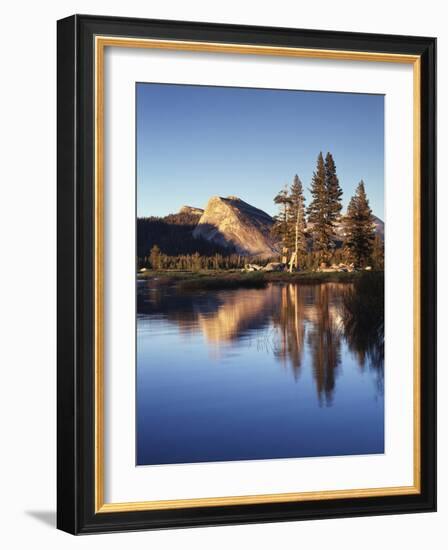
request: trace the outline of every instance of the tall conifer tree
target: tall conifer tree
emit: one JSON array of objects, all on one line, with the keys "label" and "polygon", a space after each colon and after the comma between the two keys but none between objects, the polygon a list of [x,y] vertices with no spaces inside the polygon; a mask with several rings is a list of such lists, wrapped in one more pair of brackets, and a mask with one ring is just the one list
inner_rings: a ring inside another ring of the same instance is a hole
[{"label": "tall conifer tree", "polygon": [[347,211],[347,215],[345,219],[346,246],[350,252],[350,254],[356,266],[363,267],[367,265],[371,258],[375,236],[375,227],[373,218],[368,199],[366,194],[363,180],[361,180],[357,187],[355,194],[351,199]]},{"label": "tall conifer tree", "polygon": [[316,169],[313,175],[310,191],[312,196],[312,200],[307,210],[308,216],[308,222],[313,223],[314,246],[314,250],[323,254],[324,258],[327,254],[331,246],[332,228],[328,223],[328,195],[326,183],[326,176],[325,165],[322,153],[321,151],[318,156]]},{"label": "tall conifer tree", "polygon": [[338,220],[342,209],[342,198],[343,192],[338,179],[336,171],[336,166],[332,154],[328,152],[325,159],[325,179],[327,194],[327,223],[333,227],[335,222]]},{"label": "tall conifer tree", "polygon": [[303,192],[303,186],[301,181],[297,174],[296,174],[290,189],[290,193],[289,197],[290,201],[290,205],[288,218],[289,236],[289,246],[295,253],[295,266],[298,267],[298,258],[300,254],[306,253],[307,246],[305,234],[306,223],[305,218],[305,198]]},{"label": "tall conifer tree", "polygon": [[157,270],[160,269],[161,265],[161,253],[160,249],[156,243],[151,249],[150,254],[150,258],[151,266],[153,270]]}]

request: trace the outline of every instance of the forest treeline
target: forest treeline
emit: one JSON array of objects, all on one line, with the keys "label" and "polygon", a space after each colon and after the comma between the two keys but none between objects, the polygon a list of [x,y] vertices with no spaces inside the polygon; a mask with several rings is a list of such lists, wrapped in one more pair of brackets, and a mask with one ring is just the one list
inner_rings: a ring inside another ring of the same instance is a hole
[{"label": "forest treeline", "polygon": [[198,253],[200,256],[211,257],[217,254],[224,256],[229,256],[235,251],[230,248],[226,248],[219,245],[200,238],[194,238],[192,232],[198,223],[200,218],[200,214],[186,213],[181,212],[176,214],[170,214],[164,217],[146,217],[137,219],[137,255],[141,261],[147,262],[151,250],[156,244],[161,254],[168,256],[191,256]]},{"label": "forest treeline", "polygon": [[237,253],[233,247],[223,247],[216,243],[193,237],[193,231],[200,219],[200,214],[186,212],[160,217],[138,218],[137,223],[137,246],[138,266],[161,270],[170,269],[195,271],[211,269],[239,269],[249,262],[263,264],[280,259],[292,269],[315,270],[325,265],[340,264],[352,265],[357,268],[370,267],[377,270],[384,270],[384,240],[376,234],[373,214],[370,208],[363,180],[361,180],[349,202],[346,215],[342,216],[342,189],[340,185],[333,156],[328,152],[324,158],[321,151],[318,156],[310,187],[311,201],[306,205],[302,181],[296,174],[291,184],[284,187],[273,199],[278,208],[271,231],[274,238],[279,244],[279,254],[271,258],[251,258]]}]

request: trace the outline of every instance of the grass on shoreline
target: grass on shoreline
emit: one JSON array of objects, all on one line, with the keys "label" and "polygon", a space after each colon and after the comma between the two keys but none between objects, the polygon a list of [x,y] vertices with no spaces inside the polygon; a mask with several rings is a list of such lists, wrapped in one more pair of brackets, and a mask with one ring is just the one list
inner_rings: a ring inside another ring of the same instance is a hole
[{"label": "grass on shoreline", "polygon": [[297,272],[293,273],[285,272],[255,272],[245,273],[238,270],[218,271],[200,271],[196,272],[180,271],[148,271],[138,274],[138,279],[150,281],[155,286],[176,286],[185,290],[215,290],[245,288],[265,288],[269,282],[276,282],[308,284],[324,283],[328,282],[351,283],[363,276],[375,276],[376,272],[351,272]]},{"label": "grass on shoreline", "polygon": [[205,277],[193,279],[187,279],[179,282],[179,287],[183,290],[230,290],[239,288],[254,289],[266,288],[268,281],[260,274],[256,274],[249,277],[222,277],[218,276],[210,277]]}]

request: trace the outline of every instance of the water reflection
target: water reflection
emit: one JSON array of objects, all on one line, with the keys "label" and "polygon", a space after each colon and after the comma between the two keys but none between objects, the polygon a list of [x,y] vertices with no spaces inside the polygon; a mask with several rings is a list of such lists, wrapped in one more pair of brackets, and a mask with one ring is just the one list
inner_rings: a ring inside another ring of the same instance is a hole
[{"label": "water reflection", "polygon": [[384,280],[380,278],[366,278],[358,282],[356,286],[352,285],[345,291],[343,316],[344,324],[344,335],[351,351],[356,357],[361,369],[368,369],[374,373],[378,391],[384,392]]},{"label": "water reflection", "polygon": [[292,373],[294,380],[298,383],[305,356],[310,364],[319,405],[329,406],[333,404],[336,383],[342,369],[342,343],[350,351],[360,370],[374,370],[376,391],[383,392],[384,340],[382,308],[371,308],[362,316],[350,315],[349,308],[354,295],[363,302],[367,299],[351,284],[330,283],[301,285],[270,283],[266,289],[243,289],[227,291],[206,291],[184,292],[172,287],[155,287],[151,284],[140,283],[138,289],[138,311],[140,320],[155,318],[174,324],[181,333],[200,333],[209,347],[215,351],[214,357],[220,357],[218,351],[222,346],[228,352],[232,342],[245,341],[270,354]]},{"label": "water reflection", "polygon": [[315,288],[313,314],[314,318],[309,336],[309,340],[311,351],[314,376],[318,397],[321,404],[324,400],[326,405],[331,405],[333,401],[333,395],[335,387],[335,382],[341,362],[341,312],[341,296],[344,289],[327,285],[320,285]]},{"label": "water reflection", "polygon": [[263,289],[252,289],[182,292],[172,286],[161,286],[157,281],[139,282],[137,296],[137,464],[141,465],[363,454],[384,452],[383,346],[382,295],[369,285],[323,284],[314,285],[272,284]]}]

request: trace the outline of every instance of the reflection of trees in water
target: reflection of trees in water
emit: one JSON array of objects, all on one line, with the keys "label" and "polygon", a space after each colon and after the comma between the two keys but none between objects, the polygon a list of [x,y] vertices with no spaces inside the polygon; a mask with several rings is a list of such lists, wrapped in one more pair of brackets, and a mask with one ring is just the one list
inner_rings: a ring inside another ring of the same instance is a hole
[{"label": "reflection of trees in water", "polygon": [[273,323],[279,332],[279,337],[274,348],[274,355],[284,363],[288,360],[293,370],[294,377],[297,381],[302,363],[305,333],[304,305],[305,301],[304,296],[307,287],[296,285],[286,285],[281,287],[280,292],[280,301],[279,308],[273,312]]},{"label": "reflection of trees in water", "polygon": [[350,350],[354,355],[361,369],[365,368],[366,364],[375,371],[378,390],[382,393],[384,376],[384,315],[382,285],[382,277],[368,276],[355,285],[331,283],[312,285],[299,285],[291,284],[281,287],[279,306],[272,316],[273,323],[277,330],[276,345],[274,349],[275,356],[284,363],[288,363],[292,369],[294,378],[298,379],[303,362],[305,344],[307,344],[318,397],[321,404],[332,406],[337,377],[341,367],[342,341],[345,339]]},{"label": "reflection of trees in water", "polygon": [[213,314],[219,309],[223,302],[222,298],[216,293],[212,293],[190,294],[177,292],[176,288],[172,286],[151,286],[151,280],[146,284],[140,284],[137,288],[137,311],[140,316],[151,318],[162,318],[174,324],[183,332],[189,332],[197,330],[197,322],[199,314]]},{"label": "reflection of trees in water", "polygon": [[373,274],[362,278],[354,284],[328,283],[310,285],[286,284],[282,285],[272,284],[262,290],[209,291],[197,293],[183,293],[171,288],[156,289],[142,288],[137,297],[139,314],[160,317],[176,324],[182,331],[200,331],[211,345],[217,346],[254,335],[261,339],[263,345],[257,348],[274,354],[279,361],[290,366],[295,380],[299,378],[306,352],[309,356],[319,403],[331,406],[341,363],[341,346],[344,338],[350,351],[355,357],[361,369],[368,368],[375,369],[378,391],[383,391],[384,369],[384,288],[383,277]]},{"label": "reflection of trees in water", "polygon": [[375,371],[378,390],[383,393],[384,387],[384,279],[382,275],[374,274],[367,274],[355,282],[344,295],[343,324],[344,332],[349,348],[356,356],[359,366],[364,369],[366,364]]},{"label": "reflection of trees in water", "polygon": [[312,367],[319,401],[328,405],[332,405],[336,378],[341,361],[341,337],[339,321],[339,304],[336,297],[340,297],[340,292],[339,285],[324,284],[314,287],[314,306],[312,310],[313,321],[308,339],[312,360]]},{"label": "reflection of trees in water", "polygon": [[335,381],[338,369],[341,362],[341,354],[340,309],[344,285],[327,283],[320,285],[305,285],[289,284],[282,287],[280,291],[281,298],[278,310],[273,313],[273,322],[277,329],[277,344],[275,348],[275,354],[281,361],[290,365],[297,381],[303,361],[305,344],[307,343],[318,397],[320,402],[331,406],[335,385]]}]

